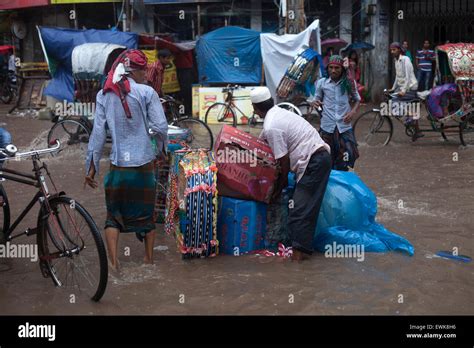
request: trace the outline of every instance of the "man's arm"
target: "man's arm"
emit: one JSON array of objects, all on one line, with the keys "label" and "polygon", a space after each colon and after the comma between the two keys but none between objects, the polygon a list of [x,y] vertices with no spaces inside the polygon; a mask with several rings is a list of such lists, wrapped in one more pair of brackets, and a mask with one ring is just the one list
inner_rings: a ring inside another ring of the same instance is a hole
[{"label": "man's arm", "polygon": [[405,95],[406,93],[409,89],[410,81],[409,77],[413,74],[413,67],[409,59],[405,59],[402,61],[405,77],[404,83],[401,87],[400,85],[401,92],[398,94],[401,96]]},{"label": "man's arm", "polygon": [[419,52],[420,51],[416,51],[415,61],[417,70],[419,67],[419,62],[422,57]]},{"label": "man's arm", "polygon": [[103,98],[102,90],[100,90],[97,95],[96,106],[94,117],[94,125],[92,133],[89,140],[86,162],[86,174],[85,183],[94,188],[98,186],[94,180],[95,174],[99,172],[99,163],[106,140],[106,118],[104,105],[102,104]]},{"label": "man's arm", "polygon": [[159,151],[166,152],[168,141],[168,125],[167,121],[161,102],[157,93],[153,91],[147,104],[147,114],[146,116],[149,121],[149,125],[151,129],[154,133],[155,138],[162,143],[164,148],[157,150]]},{"label": "man's arm", "polygon": [[355,80],[351,80],[352,84],[353,84],[352,89],[351,98],[353,102],[351,105],[351,111],[346,114],[342,120],[346,123],[350,123],[356,114],[360,105],[361,98],[360,97],[357,88],[357,84]]},{"label": "man's arm", "polygon": [[395,73],[395,78],[392,88],[389,90],[392,91],[396,90],[396,89],[398,86],[397,76],[396,76],[397,74]]},{"label": "man's arm", "polygon": [[322,83],[324,79],[325,78],[322,78],[317,81],[317,82],[315,90],[315,94],[313,98],[308,99],[308,101],[311,105],[315,107],[319,107],[323,105],[323,96]]},{"label": "man's arm", "polygon": [[287,178],[290,166],[287,143],[285,138],[284,133],[281,129],[275,128],[270,128],[265,131],[265,138],[269,144],[274,154],[275,158],[279,163],[281,167],[281,172],[279,177],[275,185],[274,190],[272,197],[272,202],[280,195],[282,190],[286,187],[287,183]]},{"label": "man's arm", "polygon": [[272,197],[272,201],[276,200],[281,194],[282,190],[288,186],[288,175],[290,171],[290,163],[289,154],[285,154],[282,158],[278,159],[278,162],[281,170],[277,181],[274,187],[274,189]]}]

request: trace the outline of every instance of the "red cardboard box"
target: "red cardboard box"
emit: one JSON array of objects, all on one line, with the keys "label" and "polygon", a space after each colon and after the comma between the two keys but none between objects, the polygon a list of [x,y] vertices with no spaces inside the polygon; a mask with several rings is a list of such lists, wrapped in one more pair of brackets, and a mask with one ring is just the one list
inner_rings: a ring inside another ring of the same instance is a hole
[{"label": "red cardboard box", "polygon": [[266,142],[258,138],[236,128],[226,125],[224,125],[218,136],[214,147],[216,164],[218,169],[217,174],[217,187],[219,195],[231,197],[239,199],[245,199],[269,203],[278,174],[277,163],[270,147]]}]

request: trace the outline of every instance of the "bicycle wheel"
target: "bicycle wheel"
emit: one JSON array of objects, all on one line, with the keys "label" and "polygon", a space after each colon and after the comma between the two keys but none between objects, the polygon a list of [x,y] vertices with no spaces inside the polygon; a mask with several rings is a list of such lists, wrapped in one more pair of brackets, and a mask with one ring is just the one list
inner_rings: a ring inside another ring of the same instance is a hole
[{"label": "bicycle wheel", "polygon": [[300,109],[293,104],[288,102],[283,102],[276,105],[284,109],[292,112],[300,116],[304,116],[303,115]]},{"label": "bicycle wheel", "polygon": [[7,232],[10,226],[10,212],[8,198],[2,184],[0,184],[0,227],[2,228],[0,232],[0,244],[5,244],[6,242],[6,230]]},{"label": "bicycle wheel", "polygon": [[235,127],[237,126],[237,118],[233,109],[228,104],[222,103],[215,103],[210,106],[206,112],[205,117],[205,122],[208,126],[210,123],[219,124],[226,124],[231,125]]},{"label": "bicycle wheel", "polygon": [[464,146],[469,146],[467,145],[473,146],[474,144],[474,113],[469,113],[471,114],[466,115],[466,119],[460,124],[459,129],[459,133],[461,144]]},{"label": "bicycle wheel", "polygon": [[105,247],[100,233],[94,221],[87,211],[77,202],[65,196],[49,198],[48,202],[51,209],[50,214],[44,202],[38,218],[38,225],[37,242],[39,250],[41,268],[46,270],[46,274],[51,277],[55,285],[73,291],[77,291],[80,296],[86,296],[95,301],[99,301],[105,292],[108,274],[108,267]]},{"label": "bicycle wheel", "polygon": [[207,149],[212,150],[213,144],[213,137],[212,132],[208,126],[203,122],[197,119],[189,117],[180,119],[172,124],[181,128],[189,129],[191,134],[190,139],[187,140],[187,144],[192,148],[203,148]]},{"label": "bicycle wheel", "polygon": [[386,116],[381,116],[379,112],[371,110],[362,114],[355,122],[353,127],[356,139],[359,145],[365,144],[369,146],[386,146],[390,141],[393,134],[393,125],[391,120]]},{"label": "bicycle wheel", "polygon": [[54,146],[56,138],[61,144],[61,149],[57,152],[56,156],[60,154],[63,155],[77,155],[85,157],[91,132],[90,128],[84,122],[71,119],[65,119],[56,123],[51,129],[48,134],[47,140],[49,148],[50,147]]}]

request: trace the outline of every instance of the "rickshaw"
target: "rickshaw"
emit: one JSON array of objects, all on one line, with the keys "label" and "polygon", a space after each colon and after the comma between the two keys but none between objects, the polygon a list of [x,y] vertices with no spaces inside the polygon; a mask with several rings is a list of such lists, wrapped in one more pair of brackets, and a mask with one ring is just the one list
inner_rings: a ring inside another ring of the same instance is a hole
[{"label": "rickshaw", "polygon": [[74,84],[74,103],[61,102],[56,105],[53,121],[55,123],[48,133],[47,140],[49,146],[53,146],[57,138],[63,145],[63,151],[69,151],[73,152],[80,151],[81,155],[85,155],[93,125],[93,117],[95,106],[95,99],[98,92],[102,87],[115,60],[127,47],[112,44],[104,43],[87,43],[75,47],[71,56]]},{"label": "rickshaw", "polygon": [[[459,134],[460,141],[463,146],[474,145],[474,100],[473,96],[474,88],[474,43],[456,43],[436,46],[436,79],[438,85],[429,91],[418,92],[418,97],[407,104],[416,105],[421,103],[425,105],[430,128],[419,129],[424,132],[438,132],[447,141],[447,134],[455,132]],[[373,146],[386,146],[390,141],[393,134],[393,124],[392,117],[377,108],[368,111],[359,116],[353,127],[358,142]],[[452,96],[447,103],[446,114],[437,115],[433,111],[434,94],[442,87],[449,85],[453,87]],[[415,127],[408,114],[395,116],[396,121],[404,123],[406,134],[411,137],[415,134]],[[390,95],[386,94],[386,102],[389,103]],[[418,109],[411,106],[411,110]]]},{"label": "rickshaw", "polygon": [[[108,73],[117,57],[124,51],[126,47],[113,44],[99,43],[87,43],[74,48],[71,56],[74,84],[74,103],[58,103],[55,109],[54,125],[48,133],[47,139],[48,145],[53,146],[57,138],[63,145],[63,152],[79,153],[85,156],[90,136],[92,132],[96,95],[105,83]],[[201,121],[190,117],[181,116],[174,108],[169,121],[169,128],[168,133],[170,145],[170,149],[181,147],[183,142],[190,148],[204,148],[211,149],[213,144],[213,138],[211,130]],[[166,112],[170,114],[170,106],[177,104],[172,97],[166,97],[162,102]],[[107,142],[111,143],[111,138],[107,135]]]}]

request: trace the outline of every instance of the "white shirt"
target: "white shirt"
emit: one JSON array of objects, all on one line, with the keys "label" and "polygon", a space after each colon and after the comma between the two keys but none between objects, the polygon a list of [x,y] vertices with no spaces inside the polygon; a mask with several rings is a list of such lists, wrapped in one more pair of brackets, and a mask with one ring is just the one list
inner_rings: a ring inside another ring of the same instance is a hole
[{"label": "white shirt", "polygon": [[414,72],[413,66],[410,58],[404,55],[400,55],[399,59],[395,59],[396,76],[394,85],[393,85],[392,89],[396,91],[401,91],[406,92],[410,90],[418,90],[418,83],[416,78]]},{"label": "white shirt", "polygon": [[321,138],[319,134],[313,126],[302,117],[294,113],[277,106],[275,106],[268,111],[264,121],[263,130],[260,136],[268,142],[277,160],[289,154],[290,164],[290,168],[296,175],[296,181],[298,182],[304,174],[310,159],[316,150],[323,147],[330,153],[330,147]]},{"label": "white shirt", "polygon": [[12,54],[9,58],[8,65],[8,70],[16,72],[15,60],[15,56],[13,55]]}]

